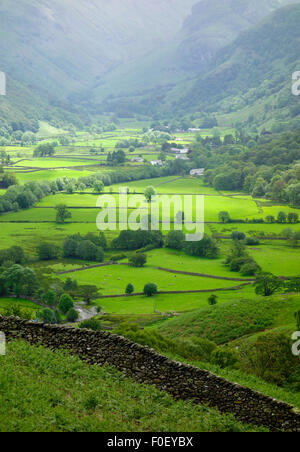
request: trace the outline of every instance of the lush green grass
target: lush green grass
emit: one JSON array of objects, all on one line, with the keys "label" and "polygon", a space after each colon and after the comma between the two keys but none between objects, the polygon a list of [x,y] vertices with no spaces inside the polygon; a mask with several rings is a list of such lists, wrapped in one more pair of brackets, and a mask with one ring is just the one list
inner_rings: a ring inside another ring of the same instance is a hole
[{"label": "lush green grass", "polygon": [[153,387],[136,383],[110,367],[89,366],[78,359],[60,351],[55,353],[43,348],[34,347],[22,342],[9,343],[6,356],[0,356],[0,432],[130,432],[143,431],[147,432],[218,431],[252,431],[257,429],[244,426],[228,415],[222,415],[212,409],[186,402],[176,401],[170,396]]},{"label": "lush green grass", "polygon": [[[143,268],[133,268],[129,266],[117,265],[81,271],[74,275],[80,284],[95,284],[99,288],[103,295],[111,295],[124,294],[126,288],[129,283],[133,283],[135,287],[135,292],[142,292],[146,283],[153,282],[157,284],[159,291],[177,291],[200,290],[222,288],[232,287],[239,284],[231,281],[216,280],[208,278],[197,277],[175,274],[171,274],[156,269],[148,265]],[[65,279],[65,274],[62,279]]]},{"label": "lush green grass", "polygon": [[159,329],[164,334],[172,338],[193,336],[204,337],[219,344],[224,344],[246,335],[265,330],[279,324],[281,317],[285,322],[288,315],[289,321],[299,306],[300,296],[289,297],[285,296],[277,296],[279,297],[263,298],[260,297],[252,300],[245,299],[192,312],[184,314],[177,318],[168,321],[162,324]]},{"label": "lush green grass", "polygon": [[117,184],[112,186],[114,191],[118,191],[120,186],[127,186],[130,190],[132,192],[136,191],[137,192],[143,193],[148,186],[152,186],[156,188],[157,193],[165,193],[170,194],[174,193],[187,194],[218,194],[214,189],[203,184],[203,179],[186,177],[187,178],[178,178],[174,176],[167,177],[148,179],[126,183],[121,185]]},{"label": "lush green grass", "polygon": [[268,245],[258,246],[254,248],[249,250],[250,255],[253,257],[262,268],[265,271],[273,273],[279,276],[300,276],[300,252],[299,248],[293,248],[289,246],[279,245],[275,246],[272,241],[272,243]]},{"label": "lush green grass", "polygon": [[153,250],[147,253],[148,259],[148,264],[151,265],[175,270],[191,272],[231,278],[240,277],[240,275],[232,272],[223,264],[224,259],[223,255],[220,259],[209,259],[193,257],[181,252],[166,248],[162,249]]},{"label": "lush green grass", "polygon": [[85,177],[94,173],[89,170],[82,170],[81,171],[79,167],[78,170],[59,169],[51,170],[32,171],[22,172],[15,172],[18,181],[21,184],[32,181],[45,181],[43,180],[52,181],[58,179],[56,178],[61,178],[65,176],[69,178],[75,178],[77,179],[81,177]]},{"label": "lush green grass", "polygon": [[[104,312],[123,315],[134,314],[148,314],[152,313],[156,310],[162,313],[171,312],[179,313],[208,307],[208,301],[209,293],[198,293],[194,294],[185,294],[167,295],[163,294],[150,298],[144,296],[117,298],[111,298],[100,299],[96,301],[97,305],[101,306]],[[255,294],[253,289],[251,286],[247,286],[239,291],[221,291],[217,293],[218,297],[218,303],[223,304],[230,303],[234,300],[238,300],[242,297],[249,298],[255,298]]]},{"label": "lush green grass", "polygon": [[5,313],[5,309],[10,307],[12,306],[16,306],[30,310],[34,313],[36,312],[38,308],[37,305],[27,300],[22,299],[8,298],[0,298],[0,314],[4,314]]},{"label": "lush green grass", "polygon": [[226,236],[230,236],[233,231],[237,231],[244,232],[248,236],[264,236],[268,237],[277,236],[282,236],[282,232],[286,229],[290,228],[294,231],[300,231],[300,224],[246,224],[240,223],[238,224],[219,224],[209,225],[208,229],[212,232],[216,232],[221,235]]},{"label": "lush green grass", "polygon": [[28,160],[21,161],[17,166],[28,167],[43,168],[47,169],[48,168],[56,168],[75,167],[86,166],[90,164],[93,165],[97,163],[96,161],[92,159],[88,160],[72,159],[70,155],[70,158],[66,159],[58,158],[52,157],[54,158],[35,158]]}]

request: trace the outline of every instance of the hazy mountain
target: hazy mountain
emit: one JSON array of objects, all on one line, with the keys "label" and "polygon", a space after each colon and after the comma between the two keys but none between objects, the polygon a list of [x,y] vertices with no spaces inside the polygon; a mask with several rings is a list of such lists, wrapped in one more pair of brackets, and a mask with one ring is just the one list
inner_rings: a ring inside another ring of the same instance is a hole
[{"label": "hazy mountain", "polygon": [[257,24],[270,13],[279,8],[290,3],[296,3],[296,0],[204,0],[194,6],[191,13],[186,19],[180,34],[180,42],[177,55],[180,61],[182,61],[186,67],[197,71],[204,66],[206,66],[217,51],[231,42],[243,31]]},{"label": "hazy mountain", "polygon": [[177,98],[190,82],[192,78],[207,71],[213,59],[218,51],[235,40],[240,33],[256,25],[264,18],[283,5],[297,2],[297,0],[203,0],[193,6],[192,10],[185,20],[182,28],[171,41],[145,57],[139,59],[133,64],[123,65],[111,73],[101,81],[93,92],[94,99],[101,101],[105,100],[103,108],[121,113],[127,111],[145,113],[154,113],[158,105],[164,103],[165,96],[171,89],[175,90],[174,96],[167,96],[167,102],[173,97]]},{"label": "hazy mountain", "polygon": [[185,95],[176,102],[177,108],[182,108],[188,111],[195,110],[203,110],[221,113],[234,113],[245,108],[260,104],[263,110],[257,109],[251,112],[257,117],[262,114],[261,120],[266,120],[268,116],[284,121],[287,118],[298,116],[297,107],[300,113],[299,99],[291,95],[292,73],[300,68],[300,5],[296,4],[279,9],[257,26],[243,33],[231,44],[219,52],[213,60],[209,71],[197,79]]},{"label": "hazy mountain", "polygon": [[168,41],[179,31],[195,0],[125,0],[0,0],[0,28],[1,32],[0,49],[1,70],[8,72],[11,77],[52,97],[62,96],[89,86],[97,81],[101,81],[102,76],[122,64],[147,54]]}]

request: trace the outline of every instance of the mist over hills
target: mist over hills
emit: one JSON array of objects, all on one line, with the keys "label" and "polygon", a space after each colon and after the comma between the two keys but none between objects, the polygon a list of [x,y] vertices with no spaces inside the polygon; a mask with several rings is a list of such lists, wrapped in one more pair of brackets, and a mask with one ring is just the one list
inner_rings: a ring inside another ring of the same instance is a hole
[{"label": "mist over hills", "polygon": [[[263,91],[268,85],[266,79],[275,84],[272,89],[282,91],[287,72],[291,70],[293,58],[297,62],[298,43],[295,51],[289,43],[288,35],[298,39],[293,13],[288,14],[281,7],[297,0],[188,0],[112,0],[108,2],[104,0],[17,0],[2,0],[0,7],[0,70],[5,71],[8,77],[8,95],[0,102],[0,121],[5,122],[19,121],[28,124],[41,118],[66,117],[67,122],[104,112],[112,112],[124,117],[128,114],[166,115],[198,110],[228,114],[255,102],[242,95],[250,87],[259,92],[258,83]],[[265,56],[272,67],[268,71],[264,69],[262,62]],[[266,17],[271,18],[264,23],[257,28],[257,24]],[[272,81],[276,74],[282,83]],[[294,10],[298,20],[298,8],[291,6]],[[278,15],[269,15],[279,8]],[[282,27],[278,21],[282,15],[283,19]],[[270,32],[273,39],[264,38]],[[284,36],[291,27],[291,34]]]},{"label": "mist over hills", "polygon": [[285,7],[274,12],[258,25],[243,33],[231,44],[219,51],[212,61],[208,71],[205,75],[198,77],[186,94],[179,99],[176,105],[190,111],[194,109],[223,113],[230,113],[257,105],[263,103],[263,111],[257,108],[251,112],[256,114],[256,121],[266,121],[268,116],[283,121],[297,116],[300,112],[299,100],[291,95],[291,81],[292,73],[300,68],[300,4]]}]

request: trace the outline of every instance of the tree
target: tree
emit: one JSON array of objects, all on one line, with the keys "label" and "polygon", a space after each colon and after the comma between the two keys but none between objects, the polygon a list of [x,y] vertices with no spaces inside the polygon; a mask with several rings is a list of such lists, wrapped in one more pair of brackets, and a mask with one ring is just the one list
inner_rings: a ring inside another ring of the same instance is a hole
[{"label": "tree", "polygon": [[209,305],[213,306],[217,304],[218,297],[214,294],[212,294],[208,299],[208,301]]},{"label": "tree", "polygon": [[38,319],[45,323],[52,324],[58,323],[57,322],[55,312],[49,308],[47,308],[40,310],[38,313]]},{"label": "tree", "polygon": [[246,239],[246,235],[242,232],[237,231],[233,231],[231,236],[232,240],[244,240]]},{"label": "tree", "polygon": [[0,279],[5,288],[8,293],[13,293],[19,297],[20,295],[29,296],[33,295],[39,286],[38,280],[35,272],[30,268],[15,264],[7,269],[3,272]]},{"label": "tree", "polygon": [[96,180],[93,185],[93,191],[96,193],[101,193],[103,192],[105,187],[103,182],[100,180]]},{"label": "tree", "polygon": [[194,256],[201,257],[205,257],[210,259],[214,259],[218,257],[219,255],[219,249],[217,246],[216,242],[210,237],[206,235],[205,235],[203,239],[201,241],[191,242],[186,242],[185,245],[185,249],[187,253],[188,254]]},{"label": "tree", "polygon": [[73,300],[70,295],[66,294],[63,294],[60,298],[58,307],[63,314],[67,314],[68,311],[72,308],[74,308],[74,304]]},{"label": "tree", "polygon": [[300,291],[300,277],[293,277],[287,281],[286,285],[288,292],[294,292],[299,293]]},{"label": "tree", "polygon": [[86,320],[80,323],[79,326],[80,329],[89,329],[95,331],[99,331],[102,329],[101,325],[98,320],[91,318],[93,319]]},{"label": "tree", "polygon": [[52,243],[47,242],[43,242],[38,245],[37,250],[38,256],[40,260],[50,260],[57,259],[59,255],[59,247],[56,245]]},{"label": "tree", "polygon": [[63,286],[63,289],[67,292],[76,292],[78,289],[78,284],[76,280],[72,280],[70,277],[68,277],[65,282]]},{"label": "tree", "polygon": [[73,323],[77,321],[79,317],[79,316],[78,312],[73,308],[72,308],[67,312],[67,316],[66,316],[68,321]]},{"label": "tree", "polygon": [[157,294],[158,293],[158,289],[156,284],[152,283],[149,283],[144,286],[144,294],[148,297],[152,297],[152,296]]},{"label": "tree", "polygon": [[134,254],[130,259],[130,262],[132,266],[137,267],[142,267],[146,264],[147,260],[147,256],[146,255],[141,253],[136,253],[138,254]]},{"label": "tree", "polygon": [[49,289],[48,291],[43,294],[42,299],[43,303],[47,305],[48,306],[54,306],[56,303],[57,298],[57,294],[52,290]]},{"label": "tree", "polygon": [[71,218],[72,216],[71,211],[70,213],[67,209],[67,206],[63,204],[59,204],[61,205],[57,205],[55,208],[57,212],[56,217],[56,222],[60,224],[66,223],[65,222],[65,220]]},{"label": "tree", "polygon": [[225,211],[223,211],[219,213],[219,221],[223,223],[230,223],[231,219],[229,213]]},{"label": "tree", "polygon": [[144,193],[145,197],[147,201],[147,202],[151,202],[152,198],[152,197],[156,195],[156,189],[155,191],[154,187],[150,186],[148,187],[147,187]]},{"label": "tree", "polygon": [[169,248],[177,250],[182,250],[184,246],[185,240],[185,236],[183,232],[181,231],[170,231],[167,236],[166,239],[166,246]]},{"label": "tree", "polygon": [[282,224],[287,222],[287,217],[286,213],[281,211],[281,212],[278,213],[277,220],[278,223]]},{"label": "tree", "polygon": [[129,283],[126,288],[125,293],[131,295],[133,292],[134,294],[134,288],[133,284]]},{"label": "tree", "polygon": [[293,224],[297,224],[299,220],[299,215],[296,213],[289,213],[287,219],[288,217],[288,223]]},{"label": "tree", "polygon": [[254,284],[255,288],[256,295],[270,296],[281,289],[283,286],[283,282],[281,279],[270,273],[260,273],[262,274],[258,275],[256,279]]},{"label": "tree", "polygon": [[242,360],[242,365],[244,369],[263,379],[268,382],[278,385],[282,385],[293,372],[299,360],[292,354],[292,342],[288,337],[281,333],[270,333],[259,337],[256,341],[241,347],[240,352]]},{"label": "tree", "polygon": [[91,305],[92,300],[99,298],[101,295],[99,292],[98,287],[93,285],[81,285],[83,286],[79,286],[78,294],[84,299],[84,301],[87,305]]},{"label": "tree", "polygon": [[34,157],[50,157],[54,155],[55,153],[55,144],[58,144],[56,143],[42,143],[35,148],[34,153]]}]

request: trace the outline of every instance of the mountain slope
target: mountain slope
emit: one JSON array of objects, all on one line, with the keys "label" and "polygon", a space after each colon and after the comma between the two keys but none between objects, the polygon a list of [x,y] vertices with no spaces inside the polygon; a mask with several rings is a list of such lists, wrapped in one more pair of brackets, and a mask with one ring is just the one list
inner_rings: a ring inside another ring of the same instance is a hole
[{"label": "mountain slope", "polygon": [[[203,110],[227,114],[254,106],[260,103],[262,107],[260,120],[266,120],[271,117],[283,120],[289,119],[298,115],[299,99],[291,94],[292,79],[292,73],[300,68],[300,4],[285,7],[276,11],[259,25],[241,34],[232,44],[221,50],[213,60],[208,72],[203,76],[198,77],[186,94],[174,103],[174,107],[197,111]],[[253,114],[258,112],[254,110]]]},{"label": "mountain slope", "polygon": [[[209,69],[218,51],[235,40],[241,32],[252,27],[275,10],[282,6],[299,0],[247,0],[203,0],[194,6],[191,13],[186,19],[182,28],[172,41],[159,48],[156,52],[139,59],[134,64],[123,65],[105,77],[93,92],[94,98],[100,102],[104,100],[104,109],[119,112],[128,110],[143,113],[150,112],[154,113],[158,106],[163,104],[166,94],[171,91],[171,96],[167,96],[167,104],[172,103],[172,99],[180,97],[180,91],[184,92],[191,79],[198,76]],[[172,93],[173,86],[176,92]]]},{"label": "mountain slope", "polygon": [[185,17],[196,0],[187,0],[183,3],[179,0],[109,0],[88,0],[84,2],[80,0],[18,0],[2,0],[0,7],[0,50],[1,70],[6,71],[12,78],[38,90],[51,98],[64,97],[69,93],[88,87],[114,68],[123,63],[148,53],[158,46],[170,40],[180,28]]},{"label": "mountain slope", "polygon": [[296,3],[296,0],[208,0],[204,0],[194,6],[191,13],[186,19],[180,34],[180,45],[178,49],[178,56],[183,62],[186,67],[198,71],[200,67],[206,67],[217,51],[230,43],[243,31],[257,24],[272,12],[277,9],[290,3]]}]

